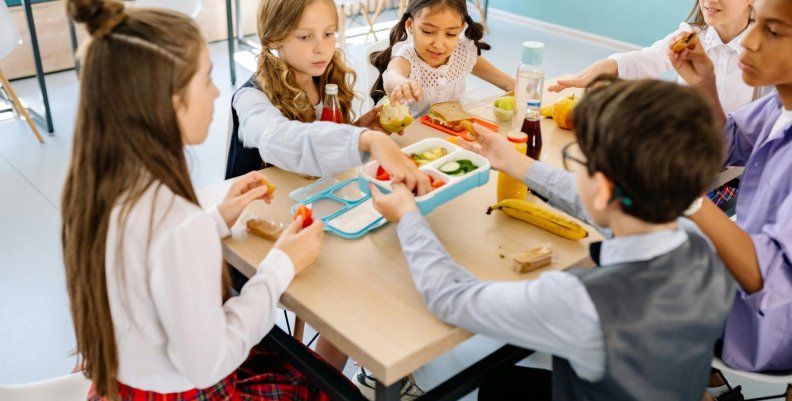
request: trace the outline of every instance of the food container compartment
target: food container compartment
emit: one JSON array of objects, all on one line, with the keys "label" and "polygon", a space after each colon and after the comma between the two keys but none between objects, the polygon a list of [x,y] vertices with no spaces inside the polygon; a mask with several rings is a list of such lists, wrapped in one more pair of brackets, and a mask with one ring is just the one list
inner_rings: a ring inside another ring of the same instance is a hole
[{"label": "food container compartment", "polygon": [[[435,138],[429,138],[404,148],[403,151],[430,149],[443,145],[448,148],[453,148],[455,151],[431,163],[419,168],[436,179],[442,179],[446,184],[425,195],[416,198],[416,203],[419,209],[423,214],[427,214],[435,208],[451,200],[476,187],[486,184],[489,179],[491,165],[486,158],[452,144],[442,144],[443,140]],[[387,193],[392,190],[391,181],[376,180],[374,176],[379,165],[375,160],[359,169],[359,185],[362,192],[369,194],[368,182],[371,182],[378,186],[382,191]],[[478,167],[475,170],[460,176],[449,176],[439,170],[439,166],[449,161],[457,161],[459,160],[469,160]]]}]

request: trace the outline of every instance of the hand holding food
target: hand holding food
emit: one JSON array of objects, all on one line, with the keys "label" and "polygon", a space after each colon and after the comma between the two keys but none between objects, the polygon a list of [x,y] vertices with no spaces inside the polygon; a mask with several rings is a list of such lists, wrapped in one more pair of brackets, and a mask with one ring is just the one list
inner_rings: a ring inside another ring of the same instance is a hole
[{"label": "hand holding food", "polygon": [[303,217],[299,215],[299,218],[290,224],[283,232],[273,247],[284,252],[291,260],[295,270],[295,274],[299,273],[314,262],[319,254],[321,244],[324,234],[323,232],[324,226],[321,221],[316,221],[304,228]]},{"label": "hand holding food", "polygon": [[686,49],[694,49],[699,42],[698,36],[696,32],[685,32],[672,44],[671,49],[674,53],[679,53]]},{"label": "hand holding food", "polygon": [[254,200],[263,200],[269,204],[275,191],[275,186],[269,183],[261,173],[255,171],[246,174],[236,179],[232,184],[223,200],[217,206],[218,211],[229,228],[233,226],[247,205]]},{"label": "hand holding food", "polygon": [[304,205],[299,205],[295,211],[293,218],[295,221],[301,219],[303,228],[310,226],[313,222],[312,215],[312,210]]},{"label": "hand holding food", "polygon": [[388,97],[386,96],[383,100],[379,117],[379,122],[382,128],[391,133],[401,132],[413,122],[413,118],[410,114],[409,109],[401,102],[392,103]]},{"label": "hand holding food", "polygon": [[[714,90],[715,86],[715,78],[714,65],[702,47],[697,45],[698,40],[694,39],[696,43],[692,48],[686,46],[677,51],[677,43],[684,42],[689,33],[682,33],[670,41],[667,53],[673,67],[685,81],[688,85],[700,87]],[[693,38],[698,38],[694,33]]]},{"label": "hand holding food", "polygon": [[392,193],[386,195],[382,193],[376,185],[370,184],[369,185],[375,209],[386,218],[390,222],[398,223],[403,216],[409,212],[418,210],[414,197],[408,188],[402,184],[394,183]]}]

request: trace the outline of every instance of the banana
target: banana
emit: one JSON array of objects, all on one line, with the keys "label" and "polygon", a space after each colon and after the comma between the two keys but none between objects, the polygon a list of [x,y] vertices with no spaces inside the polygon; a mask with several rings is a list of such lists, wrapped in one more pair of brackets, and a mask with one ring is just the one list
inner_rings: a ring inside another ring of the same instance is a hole
[{"label": "banana", "polygon": [[529,202],[523,200],[513,199],[506,199],[498,203],[489,207],[486,214],[490,214],[494,210],[500,210],[509,216],[526,222],[567,239],[574,240],[578,240],[587,237],[588,233],[586,229],[571,219],[559,213]]}]

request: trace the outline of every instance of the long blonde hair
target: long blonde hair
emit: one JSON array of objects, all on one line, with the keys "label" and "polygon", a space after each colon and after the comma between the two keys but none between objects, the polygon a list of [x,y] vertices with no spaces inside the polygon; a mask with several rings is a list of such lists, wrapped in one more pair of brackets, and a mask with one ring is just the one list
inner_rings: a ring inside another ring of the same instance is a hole
[{"label": "long blonde hair", "polygon": [[[316,112],[305,91],[300,88],[289,65],[272,53],[269,46],[284,41],[298,26],[299,21],[306,7],[315,1],[325,1],[333,11],[336,23],[339,21],[335,4],[332,0],[262,0],[258,10],[258,34],[262,48],[255,77],[256,84],[269,98],[273,105],[279,109],[287,118],[304,122],[316,121]],[[352,110],[352,102],[355,96],[354,89],[357,74],[344,63],[342,50],[336,49],[331,61],[323,75],[317,79],[320,96],[323,97],[325,85],[329,83],[338,85],[338,96],[345,123],[350,123],[354,118]]]},{"label": "long blonde hair", "polygon": [[76,352],[86,376],[92,380],[96,394],[116,401],[119,397],[117,379],[119,360],[106,283],[106,250],[108,229],[113,209],[120,205],[119,227],[123,227],[130,209],[152,185],[167,187],[175,194],[197,205],[197,198],[191,182],[183,150],[184,144],[172,100],[173,95],[181,95],[196,72],[199,58],[205,42],[197,26],[186,16],[168,11],[139,8],[127,10],[120,1],[68,0],[68,15],[77,22],[84,22],[92,38],[83,59],[80,94],[71,160],[62,197],[62,220],[61,235],[68,293],[77,342]]}]

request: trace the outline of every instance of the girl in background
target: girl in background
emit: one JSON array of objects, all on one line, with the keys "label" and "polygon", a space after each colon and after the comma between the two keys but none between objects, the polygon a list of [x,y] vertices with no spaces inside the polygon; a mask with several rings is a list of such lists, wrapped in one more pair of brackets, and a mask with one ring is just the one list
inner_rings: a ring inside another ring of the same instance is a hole
[{"label": "girl in background", "polygon": [[480,55],[481,51],[490,49],[489,45],[481,41],[483,34],[483,26],[473,21],[468,13],[466,0],[413,0],[408,5],[400,21],[391,29],[389,46],[386,50],[371,54],[370,61],[381,73],[371,90],[370,95],[376,103],[387,94],[393,102],[406,101],[417,105],[410,107],[413,115],[425,114],[432,104],[445,101],[460,101],[465,93],[466,79],[470,73],[506,91],[513,91],[515,83],[514,78],[500,70]]}]

